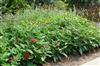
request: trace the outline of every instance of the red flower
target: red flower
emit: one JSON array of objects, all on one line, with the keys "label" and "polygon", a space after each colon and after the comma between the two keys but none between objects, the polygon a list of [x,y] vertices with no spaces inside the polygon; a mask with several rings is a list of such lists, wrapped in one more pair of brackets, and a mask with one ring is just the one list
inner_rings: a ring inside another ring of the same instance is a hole
[{"label": "red flower", "polygon": [[30,53],[28,52],[26,52],[25,57],[26,60],[29,60],[30,56]]},{"label": "red flower", "polygon": [[34,38],[32,38],[31,41],[32,43],[36,43],[38,40]]}]

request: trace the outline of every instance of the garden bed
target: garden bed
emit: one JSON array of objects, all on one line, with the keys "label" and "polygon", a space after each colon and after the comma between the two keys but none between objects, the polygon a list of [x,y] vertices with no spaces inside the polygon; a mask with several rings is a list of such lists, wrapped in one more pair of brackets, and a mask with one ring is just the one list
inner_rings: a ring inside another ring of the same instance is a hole
[{"label": "garden bed", "polygon": [[62,57],[68,57],[71,55],[82,55],[86,52],[90,50],[95,48],[100,47],[100,29],[95,27],[91,24],[90,24],[88,20],[77,15],[71,12],[55,11],[41,10],[43,11],[37,10],[26,10],[21,12],[20,12],[14,16],[8,15],[4,16],[3,18],[3,22],[1,23],[0,30],[0,64],[3,66],[7,65],[10,66],[10,65],[19,66],[23,65],[24,66],[35,66],[38,64],[44,64],[48,59],[52,59],[52,61],[57,62],[57,61],[62,59]]}]

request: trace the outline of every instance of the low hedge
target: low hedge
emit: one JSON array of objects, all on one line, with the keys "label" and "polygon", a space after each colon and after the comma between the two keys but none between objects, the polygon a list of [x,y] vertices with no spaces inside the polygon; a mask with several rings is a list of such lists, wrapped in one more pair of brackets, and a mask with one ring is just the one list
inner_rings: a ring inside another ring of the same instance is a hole
[{"label": "low hedge", "polygon": [[100,30],[89,23],[88,20],[85,19],[74,14],[74,13],[59,11],[55,11],[41,10],[43,11],[38,10],[32,11],[34,10],[26,10],[22,13],[19,13],[14,16],[8,15],[4,16],[3,21],[0,26],[0,64],[3,66],[34,66],[38,64],[42,64],[48,60],[48,59],[52,59],[55,63],[58,59],[59,61],[62,57],[63,56],[67,57],[70,55],[81,55],[85,52],[100,46]]}]

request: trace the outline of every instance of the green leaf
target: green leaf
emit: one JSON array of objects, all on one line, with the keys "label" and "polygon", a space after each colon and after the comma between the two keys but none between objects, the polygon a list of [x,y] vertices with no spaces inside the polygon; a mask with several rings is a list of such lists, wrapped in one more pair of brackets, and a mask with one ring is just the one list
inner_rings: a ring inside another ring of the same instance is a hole
[{"label": "green leaf", "polygon": [[29,49],[26,50],[31,53],[32,55],[33,53],[33,51]]},{"label": "green leaf", "polygon": [[81,47],[79,50],[80,55],[84,54],[83,53],[83,51]]},{"label": "green leaf", "polygon": [[4,63],[6,64],[2,64],[2,66],[10,66],[10,64]]}]

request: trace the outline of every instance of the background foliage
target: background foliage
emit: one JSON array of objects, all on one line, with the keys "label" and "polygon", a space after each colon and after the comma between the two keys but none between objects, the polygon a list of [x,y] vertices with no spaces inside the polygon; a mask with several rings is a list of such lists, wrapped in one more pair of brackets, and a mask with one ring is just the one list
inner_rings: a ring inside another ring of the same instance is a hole
[{"label": "background foliage", "polygon": [[68,8],[66,9],[72,9],[70,10],[74,11],[81,16],[85,17],[90,20],[92,21],[99,22],[100,22],[100,13],[99,15],[100,11],[100,0],[61,0],[64,2],[67,4],[68,4]]},{"label": "background foliage", "polygon": [[25,0],[3,0],[2,3],[2,12],[3,14],[7,12],[9,12],[13,13],[22,8],[25,8],[26,7],[26,3]]},{"label": "background foliage", "polygon": [[100,0],[61,0],[64,1],[64,2],[69,4],[69,7],[74,7],[72,6],[78,7],[82,7],[90,5],[94,5],[98,3],[100,3]]}]

